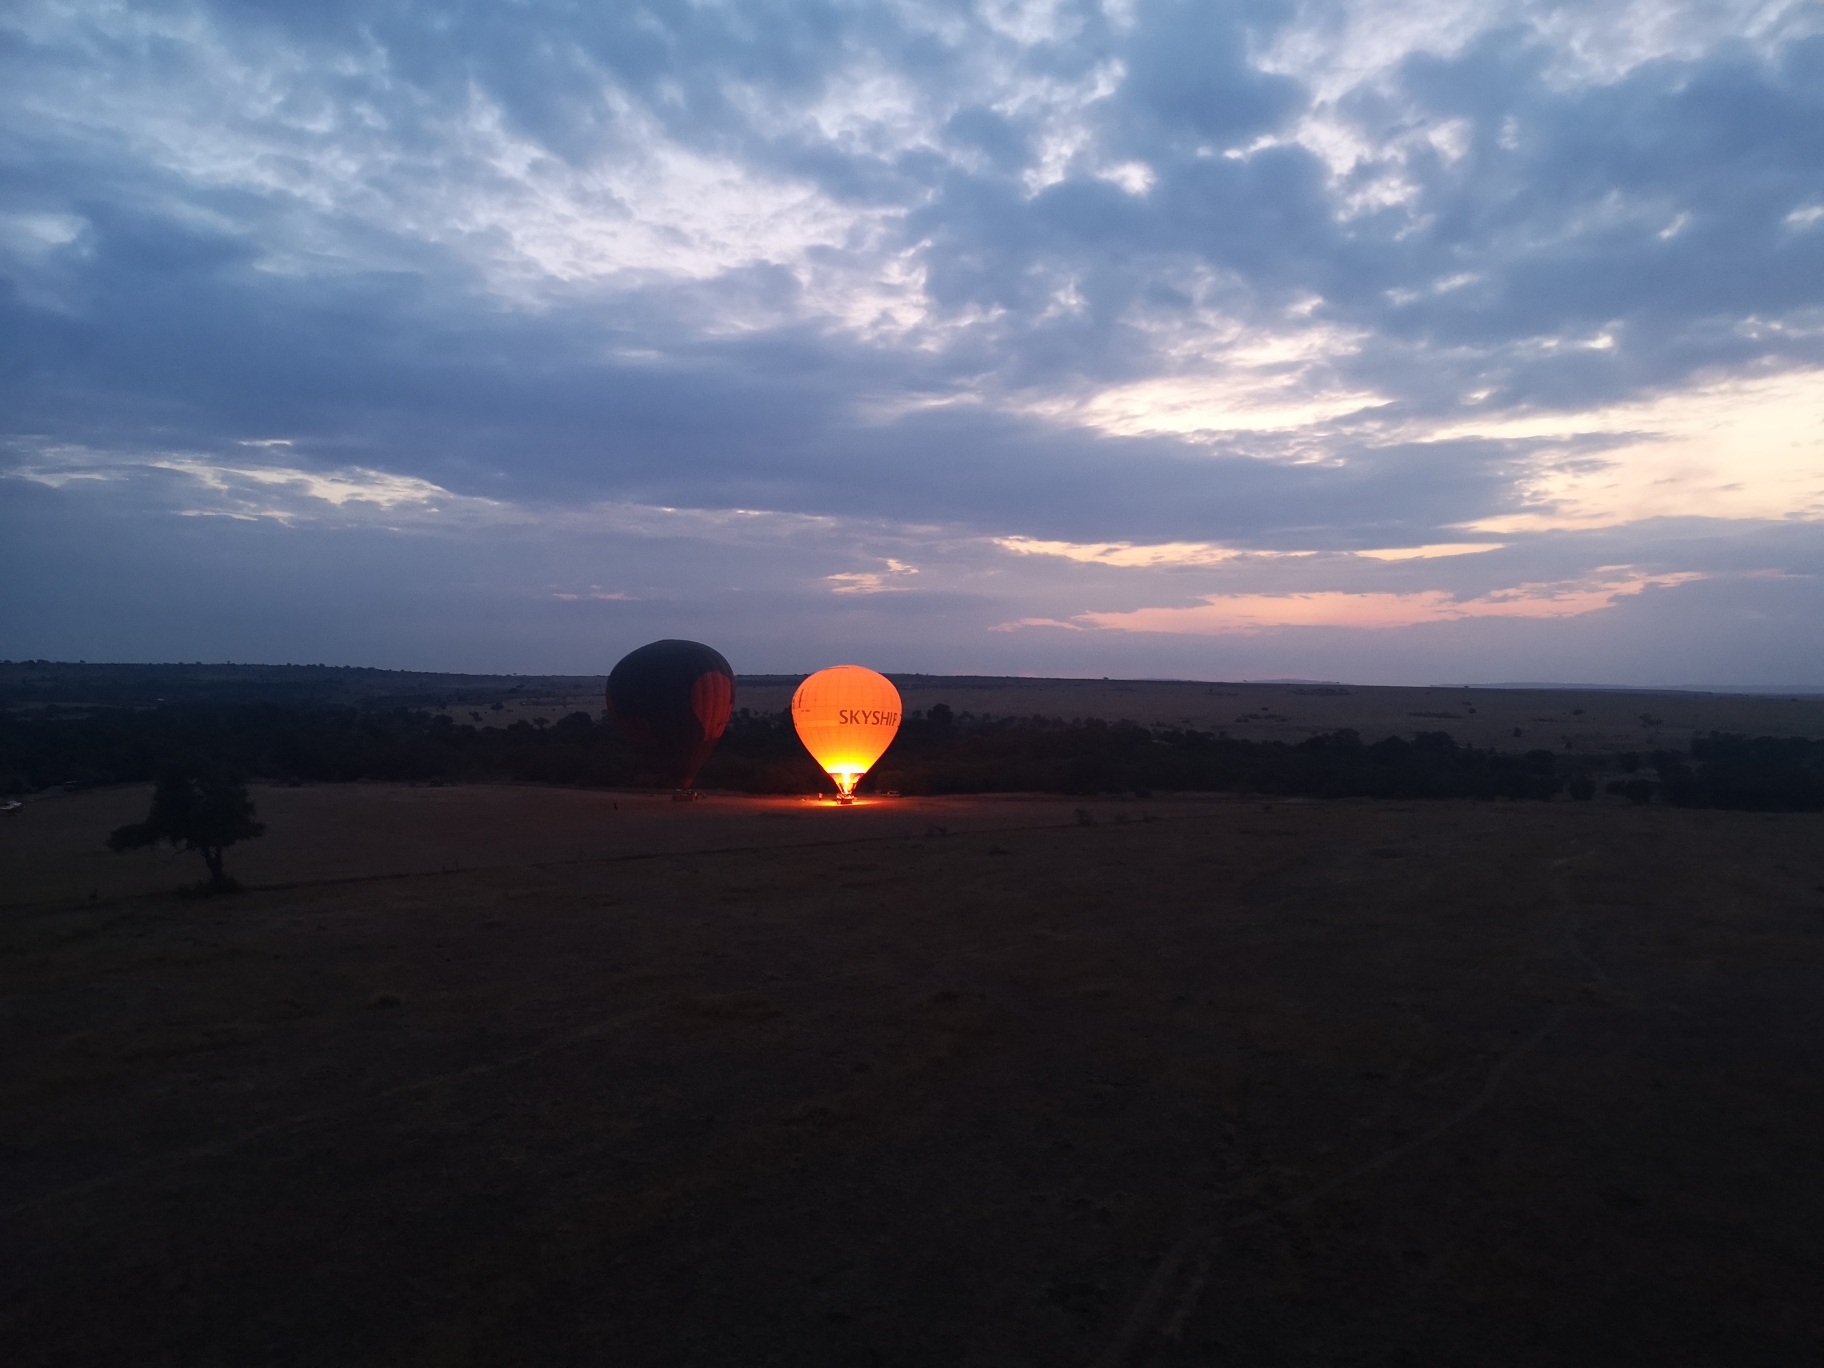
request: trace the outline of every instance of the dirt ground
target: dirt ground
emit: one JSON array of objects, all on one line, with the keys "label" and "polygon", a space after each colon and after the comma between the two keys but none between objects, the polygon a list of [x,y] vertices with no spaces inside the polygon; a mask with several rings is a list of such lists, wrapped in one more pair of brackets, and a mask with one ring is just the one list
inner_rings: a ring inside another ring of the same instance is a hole
[{"label": "dirt ground", "polygon": [[[259,886],[614,859],[670,853],[819,843],[856,836],[923,836],[932,822],[957,831],[1040,825],[1067,819],[1084,800],[1030,795],[990,795],[962,804],[943,799],[859,799],[850,809],[809,797],[741,797],[714,793],[693,804],[675,804],[667,792],[623,792],[501,784],[442,786],[356,783],[302,786],[255,784],[248,789],[270,834],[229,851],[229,871],[244,883]],[[16,904],[118,897],[171,890],[200,878],[201,858],[162,846],[117,856],[104,847],[110,829],[145,818],[154,786],[140,783],[70,795],[58,790],[27,797],[24,812],[0,818],[0,910]],[[1156,813],[1199,810],[1206,804],[1165,799],[1147,806]],[[1138,803],[1091,805],[1139,816]]]},{"label": "dirt ground", "polygon": [[201,873],[166,857],[95,854],[106,829],[143,812],[143,789],[58,796],[0,821],[0,1340],[8,1364],[273,1365],[1789,1365],[1824,1361],[1824,1005],[1824,819],[1604,805],[921,799],[848,811],[788,800],[714,799],[699,806],[564,790],[371,787],[255,791],[272,834],[229,853],[249,892],[210,900],[154,891]]}]

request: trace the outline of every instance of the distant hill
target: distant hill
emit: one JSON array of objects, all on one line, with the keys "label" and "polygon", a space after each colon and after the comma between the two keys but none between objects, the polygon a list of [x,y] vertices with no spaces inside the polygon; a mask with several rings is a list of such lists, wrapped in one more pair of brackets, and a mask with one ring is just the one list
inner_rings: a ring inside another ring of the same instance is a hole
[{"label": "distant hill", "polygon": [[604,676],[490,675],[403,671],[354,666],[175,663],[165,664],[76,663],[33,660],[0,663],[0,706],[31,704],[142,706],[160,703],[268,703],[292,706],[328,706],[432,708],[509,701],[521,696],[600,692]]}]

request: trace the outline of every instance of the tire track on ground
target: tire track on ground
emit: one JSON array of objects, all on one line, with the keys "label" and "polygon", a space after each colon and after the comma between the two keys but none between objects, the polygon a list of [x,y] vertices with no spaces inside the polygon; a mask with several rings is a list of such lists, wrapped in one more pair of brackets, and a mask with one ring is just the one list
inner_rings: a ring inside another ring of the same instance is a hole
[{"label": "tire track on ground", "polygon": [[[1166,1252],[1118,1333],[1093,1363],[1093,1368],[1120,1368],[1157,1322],[1162,1307],[1188,1262],[1195,1260],[1188,1284],[1161,1330],[1160,1337],[1175,1341],[1182,1333],[1207,1282],[1209,1266],[1224,1233],[1248,1228],[1280,1215],[1305,1210],[1332,1193],[1385,1168],[1409,1154],[1432,1143],[1477,1114],[1492,1101],[1512,1067],[1551,1036],[1568,1015],[1569,1005],[1552,1007],[1536,1030],[1493,1064],[1476,1096],[1417,1135],[1298,1195],[1227,1221],[1212,1221],[1197,1226]],[[1609,977],[1582,947],[1573,901],[1563,884],[1564,871],[1576,855],[1551,861],[1546,882],[1563,915],[1565,936],[1570,952],[1596,983],[1606,985]]]}]

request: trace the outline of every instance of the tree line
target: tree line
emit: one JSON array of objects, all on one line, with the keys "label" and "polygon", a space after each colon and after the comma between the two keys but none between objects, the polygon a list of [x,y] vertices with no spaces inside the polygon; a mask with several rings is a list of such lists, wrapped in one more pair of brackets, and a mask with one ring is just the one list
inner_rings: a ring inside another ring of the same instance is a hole
[{"label": "tree line", "polygon": [[[1824,810],[1824,740],[1713,735],[1685,750],[1572,756],[1541,749],[1515,753],[1460,744],[1443,731],[1369,741],[1346,729],[1295,742],[1237,740],[1223,733],[1095,720],[970,717],[941,705],[910,716],[862,789],[931,795],[1018,791],[1077,794],[1224,791],[1314,797],[1586,799],[1605,789],[1639,802],[1776,811]],[[293,706],[264,703],[174,703],[152,708],[105,707],[17,709],[0,713],[0,791],[147,781],[175,768],[296,782],[440,782],[515,781],[623,788],[655,781],[615,728],[589,713],[488,726],[485,711],[460,718],[424,709]],[[806,793],[830,786],[798,742],[787,715],[739,711],[698,780],[702,788],[751,793]]]}]

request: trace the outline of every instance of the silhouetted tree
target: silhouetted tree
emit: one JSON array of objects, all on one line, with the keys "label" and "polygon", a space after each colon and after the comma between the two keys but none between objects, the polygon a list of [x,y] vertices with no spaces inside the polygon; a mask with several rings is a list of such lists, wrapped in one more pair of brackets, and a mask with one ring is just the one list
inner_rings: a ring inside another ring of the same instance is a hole
[{"label": "silhouetted tree", "polygon": [[110,849],[119,852],[167,841],[176,848],[201,852],[209,873],[209,887],[218,892],[235,886],[224,874],[223,857],[226,846],[264,834],[265,826],[254,820],[255,808],[243,783],[220,772],[208,774],[171,770],[159,778],[146,821],[117,828],[108,839]]}]

